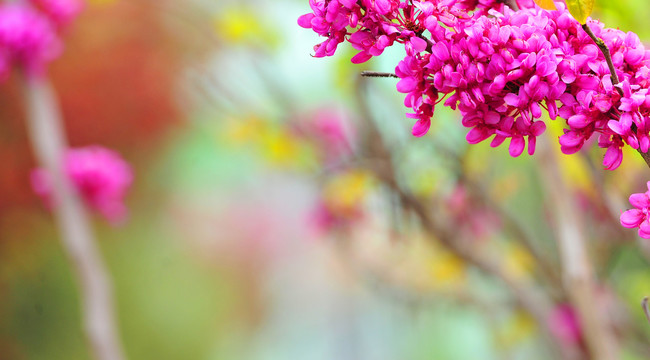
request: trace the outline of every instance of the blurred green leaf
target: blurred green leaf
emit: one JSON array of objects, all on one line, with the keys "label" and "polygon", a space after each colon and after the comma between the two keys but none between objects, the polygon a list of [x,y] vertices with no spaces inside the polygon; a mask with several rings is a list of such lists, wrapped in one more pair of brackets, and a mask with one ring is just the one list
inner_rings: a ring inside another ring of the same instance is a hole
[{"label": "blurred green leaf", "polygon": [[566,0],[567,7],[572,16],[578,21],[582,24],[586,23],[587,18],[591,15],[594,5],[594,0]]}]

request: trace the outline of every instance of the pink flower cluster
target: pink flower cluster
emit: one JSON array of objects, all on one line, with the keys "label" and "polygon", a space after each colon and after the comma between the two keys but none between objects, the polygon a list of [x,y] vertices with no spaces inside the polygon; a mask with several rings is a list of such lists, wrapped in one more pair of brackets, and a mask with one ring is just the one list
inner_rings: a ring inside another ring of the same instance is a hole
[{"label": "pink flower cluster", "polygon": [[[597,47],[589,43],[589,39],[584,32],[577,33],[576,37],[582,46],[576,49],[576,54],[568,65],[577,69],[568,68],[570,80],[576,72],[576,79],[570,85],[562,99],[563,106],[558,114],[566,119],[569,127],[559,139],[564,154],[576,153],[592,135],[598,134],[598,146],[607,149],[603,163],[606,169],[613,170],[621,164],[623,155],[622,148],[624,144],[643,152],[650,150],[650,95],[646,98],[650,81],[650,52],[644,48],[636,34],[612,29],[603,29],[602,24],[593,22],[591,27],[596,35],[604,40],[611,52],[613,61],[620,84],[613,85],[607,64],[603,60],[603,56]],[[563,68],[563,76],[565,76],[567,69]]]},{"label": "pink flower cluster", "polygon": [[627,228],[639,228],[638,232],[639,236],[646,239],[650,239],[650,182],[647,183],[648,189],[645,193],[638,193],[632,194],[629,198],[630,204],[636,208],[634,209],[628,210],[622,213],[620,217],[621,225]]},{"label": "pink flower cluster", "polygon": [[566,304],[560,304],[555,307],[549,316],[548,325],[552,334],[561,342],[568,345],[572,345],[580,343],[582,339],[582,330],[577,315],[572,307]]},{"label": "pink flower cluster", "polygon": [[547,111],[552,120],[559,116],[567,120],[568,128],[559,140],[563,152],[568,155],[579,151],[587,140],[598,133],[598,146],[607,149],[603,163],[606,169],[613,170],[622,162],[622,146],[626,144],[645,153],[650,146],[648,135],[650,127],[646,122],[650,115],[650,96],[646,105],[646,96],[649,77],[650,53],[643,46],[635,34],[611,29],[603,29],[601,24],[591,20],[588,24],[596,35],[602,38],[611,50],[617,73],[622,82],[614,87],[604,56],[589,36],[566,11],[546,11],[539,9],[526,9],[514,12],[507,8],[503,13],[493,13],[494,17],[481,16],[472,21],[461,23],[446,39],[435,42],[430,51],[408,56],[397,66],[396,73],[402,80],[397,85],[397,90],[408,94],[404,104],[413,108],[414,113],[407,115],[418,120],[413,130],[414,135],[421,136],[428,130],[435,105],[446,96],[445,105],[461,111],[463,125],[471,128],[467,136],[468,143],[477,143],[494,136],[491,145],[497,146],[510,138],[510,155],[515,156],[522,154],[527,138],[529,154],[534,154],[536,139],[545,129],[545,123],[536,120],[542,116],[542,108]]},{"label": "pink flower cluster", "polygon": [[60,55],[62,48],[62,43],[59,37],[59,33],[62,27],[74,18],[81,9],[82,3],[78,0],[30,0],[30,2],[0,2],[0,76],[6,75],[13,65],[20,67],[29,74],[39,74],[43,72],[45,65]]},{"label": "pink flower cluster", "polygon": [[[535,152],[536,138],[545,131],[546,125],[541,119],[544,110],[554,121],[558,116],[566,120],[566,127],[559,141],[563,154],[577,153],[591,139],[597,137],[597,145],[606,150],[603,161],[604,169],[613,170],[621,165],[625,145],[644,153],[650,152],[650,50],[646,50],[635,33],[606,28],[598,21],[588,20],[587,26],[609,48],[616,77],[612,75],[602,52],[592,38],[558,1],[556,11],[541,10],[530,0],[516,0],[519,11],[514,11],[498,0],[434,0],[428,1],[384,0],[310,0],[312,12],[297,19],[300,26],[311,29],[327,39],[314,47],[315,57],[332,56],[339,44],[346,41],[359,51],[352,59],[352,63],[361,63],[381,54],[386,47],[399,43],[404,45],[406,56],[396,67],[395,73],[400,79],[396,86],[398,91],[405,94],[404,104],[413,110],[405,116],[416,120],[412,130],[413,136],[422,136],[428,132],[436,104],[441,102],[461,113],[463,126],[470,128],[465,140],[473,144],[492,138],[491,146],[496,147],[509,140],[509,155],[516,157],[523,153],[527,143],[529,155]],[[631,195],[630,200],[636,208],[622,213],[621,222],[625,227],[639,227],[640,237],[650,238],[650,221],[647,214],[650,207],[649,193]]]},{"label": "pink flower cluster", "polygon": [[339,164],[352,153],[355,139],[355,135],[354,130],[349,120],[344,114],[330,108],[322,108],[311,112],[298,122],[299,125],[293,130],[297,135],[305,138],[316,146],[315,148],[324,166],[335,166]]},{"label": "pink flower cluster", "polygon": [[467,142],[475,144],[492,137],[491,145],[495,147],[510,139],[509,149],[511,156],[519,156],[528,144],[528,154],[534,154],[537,136],[543,133],[546,126],[540,119],[545,109],[553,120],[558,116],[567,120],[567,128],[559,140],[563,153],[576,153],[594,135],[598,134],[598,146],[607,149],[603,162],[606,169],[613,170],[621,164],[624,144],[645,152],[650,148],[650,124],[645,123],[650,116],[650,95],[646,98],[650,77],[650,56],[635,34],[603,28],[602,24],[591,20],[588,25],[610,48],[620,84],[613,85],[604,56],[588,35],[560,3],[558,11],[547,11],[536,7],[532,1],[517,1],[522,10],[515,12],[498,1],[474,0],[401,1],[393,0],[310,0],[313,13],[301,16],[297,22],[303,27],[310,28],[328,39],[314,47],[316,57],[333,55],[339,42],[347,41],[360,52],[352,58],[352,62],[363,62],[382,53],[385,48],[397,42],[404,44],[407,55],[397,66],[395,72],[400,79],[396,90],[406,94],[404,104],[414,110],[406,116],[415,119],[413,135],[422,136],[429,130],[435,106],[440,102],[460,111],[463,125],[471,129],[467,135]]},{"label": "pink flower cluster", "polygon": [[[91,146],[83,148],[71,149],[66,153],[64,164],[66,173],[88,206],[96,210],[110,222],[114,224],[118,224],[124,221],[127,214],[127,210],[124,204],[124,198],[133,181],[133,173],[131,167],[114,151],[98,146]],[[44,199],[47,204],[52,204],[52,185],[49,173],[43,169],[34,169],[31,175],[32,187],[36,193]]]},{"label": "pink flower cluster", "polygon": [[362,63],[375,56],[381,55],[386,47],[392,46],[395,42],[405,44],[406,49],[415,47],[418,52],[427,49],[427,40],[422,36],[426,23],[432,26],[440,21],[447,26],[452,26],[459,22],[466,15],[466,9],[484,2],[503,8],[495,1],[473,0],[411,1],[383,0],[309,0],[313,12],[300,17],[297,22],[301,27],[309,28],[327,39],[314,47],[314,57],[332,56],[335,52],[339,43],[347,41],[359,52],[352,59],[352,63]]},{"label": "pink flower cluster", "polygon": [[536,139],[545,129],[545,123],[536,120],[542,116],[542,107],[546,107],[554,118],[557,111],[555,103],[566,88],[556,72],[559,60],[547,38],[551,38],[555,29],[545,12],[522,11],[514,12],[506,8],[503,14],[494,12],[494,17],[480,16],[472,20],[459,23],[442,38],[434,42],[431,51],[409,55],[397,66],[396,73],[401,79],[397,86],[398,91],[406,93],[405,105],[411,107],[415,112],[406,116],[418,119],[412,131],[415,136],[422,136],[428,131],[435,105],[445,98],[445,105],[461,111],[463,125],[472,129],[467,136],[467,141],[472,144],[480,142],[494,135],[491,146],[498,146],[510,137],[510,155],[519,156],[525,148],[525,139],[528,138],[528,153],[534,154]]}]

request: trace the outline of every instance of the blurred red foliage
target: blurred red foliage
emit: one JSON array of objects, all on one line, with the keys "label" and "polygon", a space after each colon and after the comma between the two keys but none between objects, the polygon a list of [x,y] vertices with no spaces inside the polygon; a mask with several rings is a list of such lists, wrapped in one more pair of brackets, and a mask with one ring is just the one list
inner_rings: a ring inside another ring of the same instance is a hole
[{"label": "blurred red foliage", "polygon": [[[50,66],[51,79],[58,93],[69,139],[72,146],[100,144],[113,148],[127,155],[151,148],[170,126],[177,122],[180,116],[175,97],[177,75],[179,67],[178,44],[163,24],[157,11],[139,1],[122,1],[103,5],[89,5],[64,36],[66,45],[64,55]],[[29,187],[28,174],[34,163],[27,140],[19,77],[16,73],[8,81],[0,86],[0,164],[0,215],[12,207],[34,206],[39,201]]]}]

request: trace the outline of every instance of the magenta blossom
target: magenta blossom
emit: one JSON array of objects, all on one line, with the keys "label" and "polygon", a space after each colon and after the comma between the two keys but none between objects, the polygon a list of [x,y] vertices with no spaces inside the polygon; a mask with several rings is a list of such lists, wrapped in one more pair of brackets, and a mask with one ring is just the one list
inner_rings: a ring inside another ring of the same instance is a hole
[{"label": "magenta blossom", "polygon": [[[87,205],[97,211],[113,224],[120,224],[126,219],[127,209],[124,204],[124,198],[133,180],[132,170],[128,163],[124,160],[114,151],[98,146],[87,147],[68,150],[65,156],[65,171]],[[44,199],[49,206],[52,200],[52,187],[50,175],[43,169],[36,169],[32,171],[31,178],[32,187],[36,193]]]},{"label": "magenta blossom", "polygon": [[316,145],[326,164],[333,165],[338,163],[352,152],[354,140],[354,132],[349,120],[342,113],[329,109],[324,108],[312,112],[305,120],[300,123],[301,126],[297,129],[303,135],[307,137]]},{"label": "magenta blossom", "polygon": [[552,334],[560,341],[568,345],[574,345],[580,342],[582,337],[582,331],[576,314],[573,308],[570,305],[562,304],[555,307],[551,313],[548,320],[548,325]]},{"label": "magenta blossom", "polygon": [[[533,0],[515,0],[520,10],[515,11],[498,0],[309,0],[313,12],[298,18],[299,25],[313,30],[327,40],[314,47],[316,57],[333,56],[339,43],[347,42],[358,51],[351,61],[359,64],[382,54],[386,47],[403,44],[406,55],[394,69],[398,79],[396,90],[405,95],[403,104],[411,110],[405,115],[414,121],[411,134],[418,137],[425,135],[430,128],[436,105],[442,104],[460,112],[462,125],[469,129],[466,137],[467,143],[474,144],[490,139],[490,146],[495,147],[507,142],[510,155],[516,158],[526,151],[531,155],[535,153],[537,139],[546,129],[544,113],[552,120],[563,118],[566,126],[558,140],[563,154],[574,154],[597,139],[597,145],[604,150],[603,165],[606,170],[615,170],[623,161],[623,147],[627,146],[646,154],[650,152],[650,50],[646,49],[636,34],[606,27],[602,23],[589,19],[585,24],[610,50],[614,74],[610,73],[610,68],[602,52],[581,24],[573,18],[561,2],[556,3],[557,11],[548,11],[537,7]],[[636,208],[621,215],[621,223],[627,227],[639,227],[640,236],[650,239],[649,200],[647,194],[633,194],[629,199]]]},{"label": "magenta blossom", "polygon": [[635,209],[628,210],[622,213],[620,218],[621,225],[627,228],[639,228],[638,232],[639,236],[646,239],[650,239],[650,219],[649,215],[650,209],[650,180],[647,184],[649,190],[644,193],[637,193],[630,195],[629,200],[631,204]]},{"label": "magenta blossom", "polygon": [[315,47],[316,57],[333,55],[338,44],[347,41],[360,52],[352,58],[352,62],[359,63],[382,54],[385,48],[398,43],[404,45],[406,56],[394,69],[398,78],[397,91],[405,94],[404,105],[413,110],[405,115],[415,121],[412,131],[413,136],[423,136],[429,130],[436,105],[441,103],[461,112],[463,126],[470,128],[466,138],[471,145],[491,138],[491,146],[496,147],[507,141],[511,156],[518,156],[526,150],[531,155],[535,152],[536,138],[544,132],[543,112],[547,112],[551,119],[564,118],[567,126],[559,140],[563,153],[570,154],[577,152],[592,138],[597,138],[599,147],[605,149],[603,166],[611,171],[621,164],[625,145],[647,153],[650,149],[650,51],[646,50],[636,34],[606,28],[598,21],[588,20],[587,25],[609,47],[620,84],[613,84],[604,56],[589,36],[560,2],[557,11],[542,10],[531,0],[517,0],[520,11],[513,11],[500,1],[484,0],[439,0],[425,1],[387,0],[311,0],[312,13],[304,15],[297,21],[302,27],[310,28],[327,39]]},{"label": "magenta blossom", "polygon": [[7,3],[0,5],[0,59],[0,63],[4,63],[7,70],[12,64],[22,67],[30,74],[37,74],[43,71],[44,65],[58,56],[62,49],[62,45],[54,28],[47,18],[30,6],[22,4]]}]

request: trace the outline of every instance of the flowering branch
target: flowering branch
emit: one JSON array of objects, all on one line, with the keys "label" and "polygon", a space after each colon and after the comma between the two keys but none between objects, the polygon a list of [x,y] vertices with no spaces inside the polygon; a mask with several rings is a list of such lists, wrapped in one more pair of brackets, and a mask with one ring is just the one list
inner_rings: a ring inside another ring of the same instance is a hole
[{"label": "flowering branch", "polygon": [[[581,26],[598,47],[601,52],[604,56],[610,72],[612,84],[619,94],[623,97],[624,93],[622,89],[616,85],[620,83],[617,73],[612,60],[610,51],[608,47],[603,40],[596,36],[588,25],[587,22]],[[639,147],[637,150],[644,160],[650,168],[650,153],[642,151]],[[631,126],[636,130],[636,123]]]},{"label": "flowering branch", "polygon": [[[619,84],[619,79],[612,61],[610,50],[603,40],[596,36],[586,22],[581,26],[584,30],[594,42],[598,47],[604,56],[610,72],[611,76],[612,84],[615,85]],[[619,87],[615,87],[618,92],[621,96],[624,96],[623,91]]]},{"label": "flowering branch", "polygon": [[53,212],[60,231],[63,245],[81,288],[82,295],[84,330],[96,360],[118,360],[125,359],[117,333],[111,285],[107,271],[98,250],[83,203],[69,179],[64,172],[63,157],[67,144],[51,86],[42,76],[26,75],[24,86],[24,96],[27,113],[29,132],[34,153],[41,166],[48,171],[52,179],[52,197]]},{"label": "flowering branch", "polygon": [[[577,154],[593,136],[598,136],[598,146],[606,150],[602,165],[608,170],[618,169],[623,159],[623,149],[626,145],[638,150],[650,168],[650,109],[645,102],[650,75],[647,51],[636,34],[602,27],[592,29],[571,17],[565,4],[555,4],[559,11],[547,11],[528,5],[515,12],[501,0],[478,2],[470,6],[461,1],[439,2],[378,1],[373,3],[334,0],[324,3],[311,2],[312,12],[298,18],[299,26],[310,28],[327,39],[314,47],[316,58],[334,55],[338,44],[347,41],[359,52],[350,61],[361,64],[374,56],[380,56],[386,47],[403,43],[407,56],[396,66],[395,75],[400,79],[395,89],[405,95],[404,104],[413,110],[405,115],[415,121],[411,134],[418,137],[428,133],[436,105],[442,103],[461,113],[463,126],[471,129],[466,136],[467,143],[476,144],[491,138],[491,147],[498,147],[509,139],[509,154],[514,157],[520,156],[527,147],[530,155],[535,154],[537,139],[546,130],[542,109],[551,119],[564,118],[568,127],[558,141],[564,154]],[[618,351],[610,325],[595,308],[596,279],[587,252],[583,229],[568,186],[562,180],[554,159],[547,153],[542,160],[559,230],[557,239],[563,266],[564,286],[579,315],[590,355],[597,359],[615,359]],[[389,153],[377,139],[381,135],[377,132],[369,146],[386,158],[386,165],[376,173],[419,218],[425,231],[458,255],[485,272],[500,278],[512,291],[524,307],[531,305],[525,295],[519,295],[519,284],[512,283],[480,254],[475,254],[450,238],[452,234],[438,214],[430,214],[425,204],[400,188],[394,175]],[[624,227],[639,227],[641,237],[650,238],[649,193],[636,194],[629,199],[637,209],[620,217]],[[623,59],[620,65],[621,82],[612,61],[612,56]]]}]

